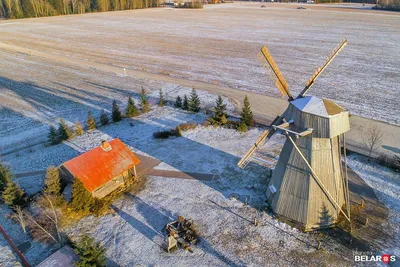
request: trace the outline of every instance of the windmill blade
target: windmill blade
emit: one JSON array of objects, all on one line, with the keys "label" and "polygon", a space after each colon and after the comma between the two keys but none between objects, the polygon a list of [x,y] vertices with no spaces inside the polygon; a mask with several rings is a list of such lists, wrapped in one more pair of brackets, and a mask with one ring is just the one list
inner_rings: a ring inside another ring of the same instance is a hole
[{"label": "windmill blade", "polygon": [[283,116],[278,116],[269,126],[269,128],[263,132],[257,140],[250,148],[247,152],[238,163],[237,165],[242,169],[246,167],[250,161],[253,154],[269,140],[276,131],[272,126],[276,124],[278,124],[283,120]]},{"label": "windmill blade", "polygon": [[262,66],[262,67],[266,68],[268,72],[270,77],[274,82],[276,86],[282,95],[284,97],[288,96],[290,102],[293,98],[288,88],[288,85],[286,81],[281,73],[272,56],[266,46],[263,46],[257,56]]},{"label": "windmill blade", "polygon": [[309,90],[314,83],[315,81],[326,68],[339,53],[345,46],[347,43],[347,39],[343,39],[339,44],[331,53],[326,60],[323,65],[316,70],[312,76],[307,82],[305,87],[298,96],[297,98],[299,97],[303,97],[305,93]]}]

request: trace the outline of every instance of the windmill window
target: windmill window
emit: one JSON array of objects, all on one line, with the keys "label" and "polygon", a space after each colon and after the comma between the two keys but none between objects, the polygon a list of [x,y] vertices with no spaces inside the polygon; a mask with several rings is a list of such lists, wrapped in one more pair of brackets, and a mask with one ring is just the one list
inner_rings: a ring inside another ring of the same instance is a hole
[{"label": "windmill window", "polygon": [[275,189],[274,185],[271,185],[268,187],[271,193],[273,194],[277,192],[276,187]]}]

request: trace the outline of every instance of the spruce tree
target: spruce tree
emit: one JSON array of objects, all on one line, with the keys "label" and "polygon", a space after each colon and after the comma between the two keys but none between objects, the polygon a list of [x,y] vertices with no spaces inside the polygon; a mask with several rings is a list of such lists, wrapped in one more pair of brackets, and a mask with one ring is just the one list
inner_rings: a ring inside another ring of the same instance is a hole
[{"label": "spruce tree", "polygon": [[113,122],[118,122],[122,120],[122,115],[119,107],[115,99],[112,104],[112,118]]},{"label": "spruce tree", "polygon": [[165,101],[162,89],[160,89],[159,92],[159,106],[163,107],[164,105],[165,107]]},{"label": "spruce tree", "polygon": [[49,141],[51,145],[54,145],[59,143],[59,141],[57,131],[55,127],[53,126],[51,126],[49,131],[48,138]]},{"label": "spruce tree", "polygon": [[44,193],[54,196],[60,196],[61,194],[61,189],[59,173],[59,169],[52,165],[47,169],[45,179],[45,186]]},{"label": "spruce tree", "polygon": [[88,114],[88,118],[87,123],[89,131],[90,130],[96,129],[96,123],[94,117],[93,117],[91,112],[89,109]]},{"label": "spruce tree", "polygon": [[75,263],[75,267],[101,267],[106,266],[105,249],[90,236],[85,234],[79,241],[76,245],[75,251],[79,257],[79,261]]},{"label": "spruce tree", "polygon": [[241,122],[245,123],[248,126],[254,126],[254,119],[250,104],[247,96],[245,96],[242,109],[241,116]]},{"label": "spruce tree", "polygon": [[200,100],[197,94],[195,89],[193,87],[188,104],[188,110],[192,112],[199,112],[200,108]]},{"label": "spruce tree", "polygon": [[135,105],[134,101],[130,95],[128,99],[128,104],[126,110],[126,117],[131,118],[129,117],[134,117],[139,115],[139,111]]},{"label": "spruce tree", "polygon": [[[214,119],[218,121],[222,122],[222,120],[226,121],[227,114],[226,111],[226,104],[223,103],[223,100],[221,96],[218,96],[217,101],[216,99],[216,104],[214,108],[215,116],[214,114]],[[224,116],[224,120],[223,118]]]},{"label": "spruce tree", "polygon": [[94,198],[93,200],[92,196],[89,191],[85,188],[83,184],[79,179],[75,178],[72,187],[72,199],[70,203],[70,207],[75,211],[80,212],[89,212],[94,203]]},{"label": "spruce tree", "polygon": [[150,106],[147,95],[146,90],[142,87],[141,93],[140,96],[140,107],[142,112],[145,113],[150,111]]},{"label": "spruce tree", "polygon": [[106,114],[104,110],[102,110],[101,109],[100,120],[101,125],[105,125],[109,124],[109,118],[107,114]]},{"label": "spruce tree", "polygon": [[0,191],[1,193],[4,189],[8,180],[11,180],[11,176],[12,177],[10,169],[8,167],[4,165],[0,162]]},{"label": "spruce tree", "polygon": [[77,121],[76,123],[75,121],[74,130],[76,134],[77,135],[79,136],[83,134],[83,127],[80,122]]},{"label": "spruce tree", "polygon": [[182,108],[182,100],[180,96],[178,95],[174,104],[175,107],[178,108]]},{"label": "spruce tree", "polygon": [[185,93],[184,98],[182,106],[182,109],[187,110],[189,109],[188,99],[186,94]]},{"label": "spruce tree", "polygon": [[58,139],[61,141],[66,140],[72,137],[72,133],[68,127],[64,119],[60,119],[59,126],[57,131]]},{"label": "spruce tree", "polygon": [[9,205],[21,205],[23,200],[22,198],[24,193],[22,189],[15,183],[13,182],[11,177],[9,177],[6,182],[6,185],[2,194],[2,198],[4,202],[5,203]]}]

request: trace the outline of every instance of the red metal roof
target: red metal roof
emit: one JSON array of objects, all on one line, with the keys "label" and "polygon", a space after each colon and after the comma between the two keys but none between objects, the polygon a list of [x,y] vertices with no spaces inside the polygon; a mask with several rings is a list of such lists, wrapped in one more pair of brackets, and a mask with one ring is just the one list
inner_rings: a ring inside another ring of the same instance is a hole
[{"label": "red metal roof", "polygon": [[[90,192],[92,192],[125,171],[140,163],[140,161],[128,147],[119,139],[114,139],[108,143],[111,147],[111,150],[106,151],[102,146],[97,147],[66,162],[63,165],[72,175],[82,181],[86,189]],[[103,146],[107,146],[106,142]]]}]

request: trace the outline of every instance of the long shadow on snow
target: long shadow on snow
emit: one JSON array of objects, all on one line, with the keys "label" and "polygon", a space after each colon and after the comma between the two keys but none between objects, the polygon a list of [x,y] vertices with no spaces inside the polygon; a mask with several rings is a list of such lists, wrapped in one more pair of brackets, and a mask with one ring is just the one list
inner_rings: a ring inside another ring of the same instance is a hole
[{"label": "long shadow on snow", "polygon": [[[162,242],[165,241],[164,236],[161,232],[168,223],[177,218],[177,214],[173,214],[172,212],[161,207],[155,208],[151,205],[148,204],[139,197],[129,193],[124,194],[134,202],[135,202],[137,212],[147,221],[144,223],[114,205],[110,206],[115,210],[119,216],[123,219],[139,232],[161,248],[162,246]],[[229,266],[246,266],[243,262],[239,260],[240,264],[239,265],[232,261],[226,256],[216,250],[204,239],[200,237],[196,247],[202,249],[205,253],[213,255]]]}]

